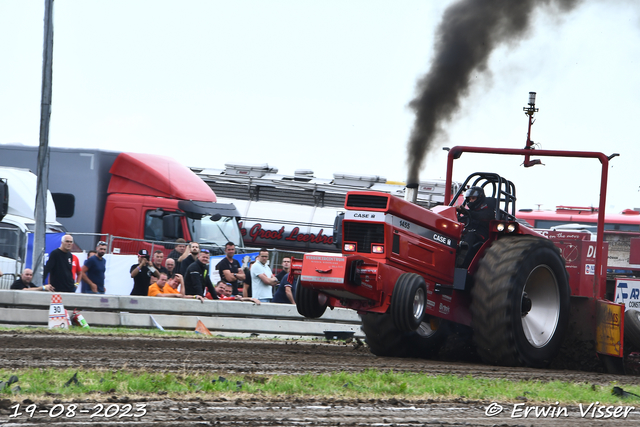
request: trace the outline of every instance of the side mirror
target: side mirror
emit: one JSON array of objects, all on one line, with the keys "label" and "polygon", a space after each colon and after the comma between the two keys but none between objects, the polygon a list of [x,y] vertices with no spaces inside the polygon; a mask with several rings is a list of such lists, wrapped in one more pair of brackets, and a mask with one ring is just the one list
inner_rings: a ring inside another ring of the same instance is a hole
[{"label": "side mirror", "polygon": [[8,212],[8,206],[9,190],[7,181],[4,179],[0,179],[0,221],[5,217]]},{"label": "side mirror", "polygon": [[162,217],[163,231],[163,240],[174,240],[182,236],[179,236],[180,226],[180,215],[174,215],[170,214]]},{"label": "side mirror", "polygon": [[218,213],[214,213],[216,214],[211,215],[210,220],[215,222],[218,221],[222,218],[222,215]]},{"label": "side mirror", "polygon": [[157,218],[163,218],[165,214],[162,208],[158,208],[148,214],[150,217]]},{"label": "side mirror", "polygon": [[334,221],[333,232],[333,243],[336,247],[340,249],[341,248],[342,234],[342,223],[345,215],[343,211],[337,215]]}]

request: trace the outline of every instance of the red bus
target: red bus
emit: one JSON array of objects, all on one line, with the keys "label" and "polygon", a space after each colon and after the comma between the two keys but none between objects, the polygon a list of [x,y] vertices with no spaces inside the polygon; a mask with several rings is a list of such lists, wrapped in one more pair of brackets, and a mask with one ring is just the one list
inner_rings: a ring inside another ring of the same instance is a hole
[{"label": "red bus", "polygon": [[[540,229],[548,229],[569,224],[594,225],[592,230],[588,227],[583,228],[595,233],[599,208],[586,207],[558,206],[555,211],[547,210],[520,209],[516,214],[517,218],[527,221],[532,227]],[[640,232],[640,211],[630,209],[626,209],[619,214],[605,214],[605,231],[617,231]]]},{"label": "red bus", "polygon": [[[634,270],[634,275],[640,274],[640,210],[626,209],[618,214],[605,214],[604,239],[608,246],[608,259],[607,266],[610,273],[614,272],[627,273]],[[516,217],[527,222],[536,229],[543,230],[574,231],[590,232],[592,236],[591,240],[595,240],[598,212],[598,208],[591,208],[564,206],[558,206],[555,211],[545,210],[521,209],[516,213]]]}]

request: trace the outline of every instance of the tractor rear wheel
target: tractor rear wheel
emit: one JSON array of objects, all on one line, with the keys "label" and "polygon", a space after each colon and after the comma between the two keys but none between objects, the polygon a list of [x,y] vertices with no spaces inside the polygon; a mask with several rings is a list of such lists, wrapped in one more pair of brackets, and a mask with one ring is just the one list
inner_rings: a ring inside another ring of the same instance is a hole
[{"label": "tractor rear wheel", "polygon": [[567,327],[570,308],[570,292],[564,260],[556,246],[550,240],[529,236],[498,239],[489,248],[480,262],[471,293],[472,299],[471,307],[474,338],[478,353],[485,362],[499,365],[541,367],[547,366],[560,350]]},{"label": "tractor rear wheel", "polygon": [[362,329],[366,336],[366,341],[371,352],[377,356],[388,357],[401,357],[432,358],[436,356],[447,337],[449,332],[449,323],[438,318],[424,319],[415,331],[403,332],[398,329],[390,313],[381,314],[375,313],[366,313],[361,315],[362,323]]},{"label": "tractor rear wheel", "polygon": [[327,306],[327,296],[319,294],[316,290],[310,288],[304,287],[299,283],[296,287],[295,296],[296,306],[299,313],[303,316],[309,318],[320,318],[324,313]]},{"label": "tractor rear wheel", "polygon": [[403,332],[415,331],[420,325],[425,314],[425,309],[427,297],[425,281],[420,275],[413,273],[404,273],[399,276],[394,287],[391,300],[391,304],[389,309],[397,329]]},{"label": "tractor rear wheel", "polygon": [[624,337],[625,341],[629,341],[633,346],[636,350],[640,350],[640,311],[630,309],[626,309],[624,316]]}]

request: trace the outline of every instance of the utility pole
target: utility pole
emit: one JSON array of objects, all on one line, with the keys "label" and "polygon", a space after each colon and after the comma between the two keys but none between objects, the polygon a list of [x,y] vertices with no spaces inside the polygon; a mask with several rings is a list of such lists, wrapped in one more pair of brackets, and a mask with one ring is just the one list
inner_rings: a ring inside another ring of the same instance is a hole
[{"label": "utility pole", "polygon": [[53,51],[53,0],[45,0],[44,35],[42,80],[41,109],[39,148],[37,164],[37,188],[35,210],[35,228],[33,249],[32,264],[34,274],[33,281],[37,286],[41,286],[43,282],[43,277],[46,231],[46,213],[49,167],[49,147],[48,143],[52,96],[52,73]]}]

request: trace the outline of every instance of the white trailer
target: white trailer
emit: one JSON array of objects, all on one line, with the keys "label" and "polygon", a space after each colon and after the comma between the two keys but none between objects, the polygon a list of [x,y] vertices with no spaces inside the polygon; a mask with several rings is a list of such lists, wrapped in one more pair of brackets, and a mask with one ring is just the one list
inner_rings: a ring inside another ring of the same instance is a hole
[{"label": "white trailer", "polygon": [[[220,202],[233,203],[241,213],[240,223],[245,246],[253,248],[264,247],[295,251],[310,251],[314,250],[340,252],[333,244],[333,227],[336,216],[344,210],[346,192],[355,190],[380,191],[401,197],[405,196],[406,187],[404,183],[390,181],[380,176],[363,176],[335,173],[332,179],[316,178],[311,170],[297,170],[293,176],[278,174],[278,169],[265,164],[237,164],[227,163],[224,170],[214,169],[190,168],[213,189]],[[417,204],[429,208],[443,203],[445,192],[445,180],[432,180],[419,182]],[[458,184],[453,184],[453,192],[457,192]]]}]

